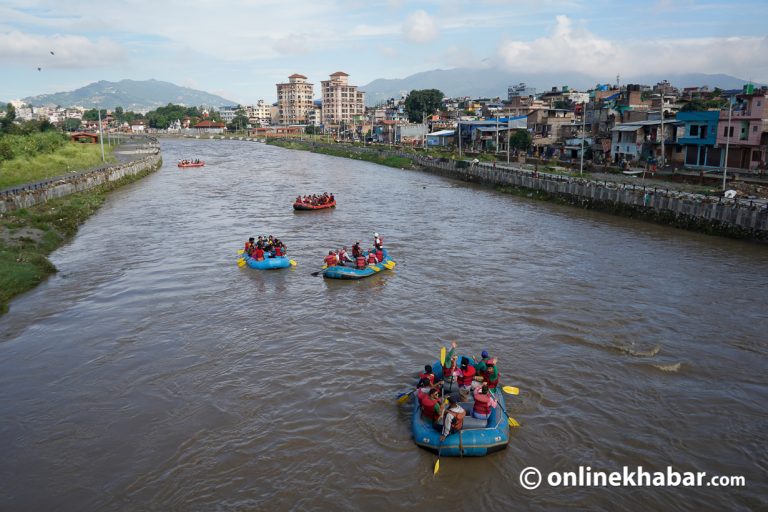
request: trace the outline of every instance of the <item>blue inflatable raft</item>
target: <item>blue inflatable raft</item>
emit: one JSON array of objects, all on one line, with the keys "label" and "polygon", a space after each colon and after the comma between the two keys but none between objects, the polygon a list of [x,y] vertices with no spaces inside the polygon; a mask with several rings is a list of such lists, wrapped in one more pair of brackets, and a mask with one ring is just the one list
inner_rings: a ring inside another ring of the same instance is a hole
[{"label": "blue inflatable raft", "polygon": [[244,254],[241,256],[250,268],[262,270],[269,269],[276,269],[287,268],[291,266],[289,258],[285,256],[275,257],[265,257],[265,260],[258,261]]},{"label": "blue inflatable raft", "polygon": [[[423,416],[417,396],[413,393],[412,398],[414,405],[412,424],[412,435],[415,443],[419,446],[436,453],[439,451],[441,456],[483,456],[506,448],[510,438],[509,427],[506,415],[499,406],[492,408],[490,416],[486,421],[471,417],[473,402],[471,395],[469,402],[459,402],[467,412],[463,422],[463,428],[458,432],[451,433],[441,444],[440,439],[441,432],[435,429],[431,421]],[[437,380],[443,380],[443,368],[439,361],[431,364]],[[502,389],[497,389],[494,394],[494,398],[506,409]],[[451,388],[451,393],[458,401],[458,386],[454,379]],[[445,392],[449,389],[447,381],[444,385]],[[470,364],[474,364],[472,357],[466,357],[470,360]]]},{"label": "blue inflatable raft", "polygon": [[[390,259],[387,250],[382,248],[383,256],[383,261],[376,264],[368,264],[364,269],[359,269],[353,266],[335,266],[327,268],[323,272],[324,277],[332,279],[344,279],[348,280],[365,278],[378,273],[383,270],[388,269],[393,269],[397,265],[395,261]],[[346,265],[352,265],[351,262]]]}]

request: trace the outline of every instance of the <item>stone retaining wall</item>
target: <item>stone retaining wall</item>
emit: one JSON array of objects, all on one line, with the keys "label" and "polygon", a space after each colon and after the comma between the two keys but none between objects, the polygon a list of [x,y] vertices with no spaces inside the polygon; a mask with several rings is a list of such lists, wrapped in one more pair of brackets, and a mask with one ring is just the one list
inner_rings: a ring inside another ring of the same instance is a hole
[{"label": "stone retaining wall", "polygon": [[135,140],[130,147],[118,148],[126,161],[57,177],[42,181],[18,186],[0,190],[0,213],[20,208],[25,208],[74,193],[85,191],[112,181],[118,180],[126,176],[153,171],[160,168],[162,161],[159,145],[156,139],[146,138],[137,145]]}]

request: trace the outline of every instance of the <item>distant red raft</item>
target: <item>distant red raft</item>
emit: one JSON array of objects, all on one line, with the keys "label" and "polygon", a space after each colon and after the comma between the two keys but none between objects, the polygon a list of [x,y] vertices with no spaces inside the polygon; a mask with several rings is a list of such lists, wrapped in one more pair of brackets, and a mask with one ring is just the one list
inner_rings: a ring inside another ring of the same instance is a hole
[{"label": "distant red raft", "polygon": [[336,206],[335,200],[332,202],[320,205],[311,205],[303,203],[294,203],[292,207],[296,210],[317,210],[321,209],[332,208]]},{"label": "distant red raft", "polygon": [[205,165],[205,161],[201,161],[194,163],[190,162],[186,163],[179,162],[178,165],[179,168],[196,167],[201,167]]}]

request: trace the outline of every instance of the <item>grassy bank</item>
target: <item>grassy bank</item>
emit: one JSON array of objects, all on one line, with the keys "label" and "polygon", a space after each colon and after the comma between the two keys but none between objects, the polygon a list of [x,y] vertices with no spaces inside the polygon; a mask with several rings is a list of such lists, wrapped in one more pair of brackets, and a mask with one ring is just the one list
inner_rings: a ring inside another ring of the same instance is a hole
[{"label": "grassy bank", "polygon": [[331,148],[323,146],[315,146],[310,142],[293,141],[289,142],[275,140],[271,140],[267,143],[289,149],[304,150],[334,156],[370,162],[391,167],[411,169],[416,168],[409,158],[394,156],[376,152],[377,153],[358,152],[351,148],[346,148],[341,145],[337,148]]},{"label": "grassy bank", "polygon": [[[38,153],[32,156],[28,155],[17,156],[0,162],[0,189],[38,181],[76,171],[80,171],[102,165],[100,144],[65,143],[49,152]],[[108,163],[116,161],[112,153],[112,148],[105,145],[105,151]]]},{"label": "grassy bank", "polygon": [[15,296],[33,288],[49,275],[57,271],[55,266],[48,260],[47,256],[75,235],[79,226],[102,205],[108,192],[123,185],[137,180],[152,171],[151,170],[110,182],[88,191],[49,201],[30,208],[16,210],[0,215],[0,314],[7,311],[9,301]]}]

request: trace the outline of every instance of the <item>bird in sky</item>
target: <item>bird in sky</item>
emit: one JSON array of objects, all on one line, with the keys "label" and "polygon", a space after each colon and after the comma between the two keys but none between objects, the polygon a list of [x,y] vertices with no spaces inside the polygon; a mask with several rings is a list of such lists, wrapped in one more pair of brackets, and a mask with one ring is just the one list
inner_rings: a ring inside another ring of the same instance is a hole
[{"label": "bird in sky", "polygon": [[37,67],[37,70],[40,71],[41,71],[42,68],[41,67]]},{"label": "bird in sky", "polygon": [[52,55],[55,55],[54,51],[50,51],[51,56]]}]

